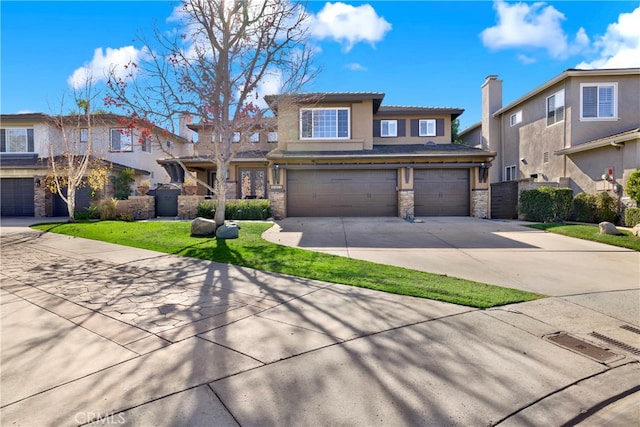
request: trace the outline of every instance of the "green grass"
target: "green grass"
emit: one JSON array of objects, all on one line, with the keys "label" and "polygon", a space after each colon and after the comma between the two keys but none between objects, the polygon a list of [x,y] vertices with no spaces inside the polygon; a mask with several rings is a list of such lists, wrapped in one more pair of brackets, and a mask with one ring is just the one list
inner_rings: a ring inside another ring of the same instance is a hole
[{"label": "green grass", "polygon": [[631,249],[636,251],[640,251],[640,238],[633,236],[633,234],[625,230],[619,230],[622,234],[617,236],[611,235],[600,234],[598,225],[567,224],[557,223],[546,223],[544,224],[535,224],[530,226],[533,228],[567,236],[616,246]]},{"label": "green grass", "polygon": [[274,244],[265,240],[260,236],[273,224],[261,222],[241,222],[240,239],[220,240],[212,238],[198,238],[190,236],[190,222],[142,222],[128,223],[113,221],[96,222],[64,224],[44,224],[33,227],[40,230],[108,242],[183,256],[254,268],[261,270],[394,293],[443,301],[472,307],[485,308],[541,298],[543,295],[446,276],[417,271]]}]

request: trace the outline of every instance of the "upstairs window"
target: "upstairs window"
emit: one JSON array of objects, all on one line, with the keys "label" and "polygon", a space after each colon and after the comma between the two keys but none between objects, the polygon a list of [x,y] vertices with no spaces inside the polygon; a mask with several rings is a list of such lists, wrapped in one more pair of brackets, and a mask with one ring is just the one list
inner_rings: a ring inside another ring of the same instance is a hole
[{"label": "upstairs window", "polygon": [[0,130],[0,152],[5,153],[34,153],[34,133],[33,129],[19,128],[8,128]]},{"label": "upstairs window", "polygon": [[87,128],[81,128],[80,131],[80,142],[84,143],[88,142],[89,134],[89,132]]},{"label": "upstairs window", "polygon": [[278,133],[276,132],[268,132],[268,143],[277,143],[278,141]]},{"label": "upstairs window", "polygon": [[396,137],[397,135],[397,120],[381,120],[380,123],[381,128],[380,131],[380,136],[383,137]]},{"label": "upstairs window", "polygon": [[419,136],[423,137],[424,136],[436,136],[436,120],[434,119],[421,119],[423,120],[419,120]]},{"label": "upstairs window", "polygon": [[151,142],[147,137],[143,136],[142,135],[141,142],[141,148],[143,152],[151,152]]},{"label": "upstairs window", "polygon": [[115,152],[133,152],[132,133],[130,129],[120,128],[111,129],[111,136],[110,151]]},{"label": "upstairs window", "polygon": [[560,122],[564,120],[564,90],[561,90],[550,96],[546,98],[547,112],[547,126],[550,126],[556,123]]},{"label": "upstairs window", "polygon": [[300,131],[301,139],[350,139],[350,112],[349,108],[318,108],[316,109],[302,109],[300,113]]},{"label": "upstairs window", "polygon": [[260,137],[259,133],[255,132],[250,135],[249,141],[252,143],[259,143],[260,141]]},{"label": "upstairs window", "polygon": [[515,113],[510,116],[510,126],[514,126],[522,122],[522,110],[519,111]]},{"label": "upstairs window", "polygon": [[581,119],[613,119],[617,117],[617,83],[598,83],[596,84],[581,84]]}]

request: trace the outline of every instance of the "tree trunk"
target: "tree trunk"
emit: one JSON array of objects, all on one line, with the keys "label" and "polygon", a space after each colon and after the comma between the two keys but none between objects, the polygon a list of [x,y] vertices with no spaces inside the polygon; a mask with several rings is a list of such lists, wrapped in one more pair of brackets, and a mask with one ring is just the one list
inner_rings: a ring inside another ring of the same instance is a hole
[{"label": "tree trunk", "polygon": [[214,217],[217,226],[223,225],[225,220],[226,200],[226,179],[228,172],[228,165],[223,161],[217,161],[216,185],[217,195],[217,204]]},{"label": "tree trunk", "polygon": [[71,185],[70,184],[67,188],[67,203],[68,217],[68,222],[75,222],[75,196],[76,190],[75,186]]}]

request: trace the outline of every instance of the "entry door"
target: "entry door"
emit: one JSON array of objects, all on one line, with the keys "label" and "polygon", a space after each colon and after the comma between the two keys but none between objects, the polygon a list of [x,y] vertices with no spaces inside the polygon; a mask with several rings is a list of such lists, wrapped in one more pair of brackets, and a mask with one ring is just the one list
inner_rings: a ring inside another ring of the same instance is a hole
[{"label": "entry door", "polygon": [[239,168],[239,199],[263,199],[267,198],[267,181],[266,168]]}]

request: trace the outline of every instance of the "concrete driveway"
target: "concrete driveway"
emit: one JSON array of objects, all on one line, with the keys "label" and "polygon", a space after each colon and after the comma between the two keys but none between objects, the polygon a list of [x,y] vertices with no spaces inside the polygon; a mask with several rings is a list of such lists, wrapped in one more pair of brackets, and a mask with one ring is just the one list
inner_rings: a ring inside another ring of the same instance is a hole
[{"label": "concrete driveway", "polygon": [[[639,289],[549,298],[485,310],[316,281],[32,230],[1,221],[0,324],[1,369],[0,426],[99,425],[261,426],[388,425],[573,425],[585,420],[586,425],[632,425],[638,418],[640,380]],[[560,331],[576,338],[580,348],[598,347],[595,353],[549,341]],[[363,234],[359,246],[372,251],[366,244],[388,220],[363,220],[372,232]],[[505,250],[531,250],[532,243],[497,235]],[[437,238],[436,229],[414,242],[431,239],[433,254],[452,247]],[[351,242],[349,220],[327,220],[324,224],[343,228],[344,240]],[[493,251],[465,239],[464,251]],[[314,244],[339,232],[322,228]],[[398,230],[415,225],[389,220]],[[308,237],[302,224],[298,244]],[[469,229],[484,223],[468,220]],[[424,250],[405,246],[397,251]],[[437,220],[450,227],[455,220]],[[530,232],[508,223],[522,234]]]},{"label": "concrete driveway", "polygon": [[277,226],[264,233],[263,237],[272,242],[359,259],[452,276],[555,296],[640,288],[640,253],[626,249],[557,235],[529,228],[524,222],[475,219],[468,217],[429,217],[410,222],[397,218],[287,218],[277,222]]}]

